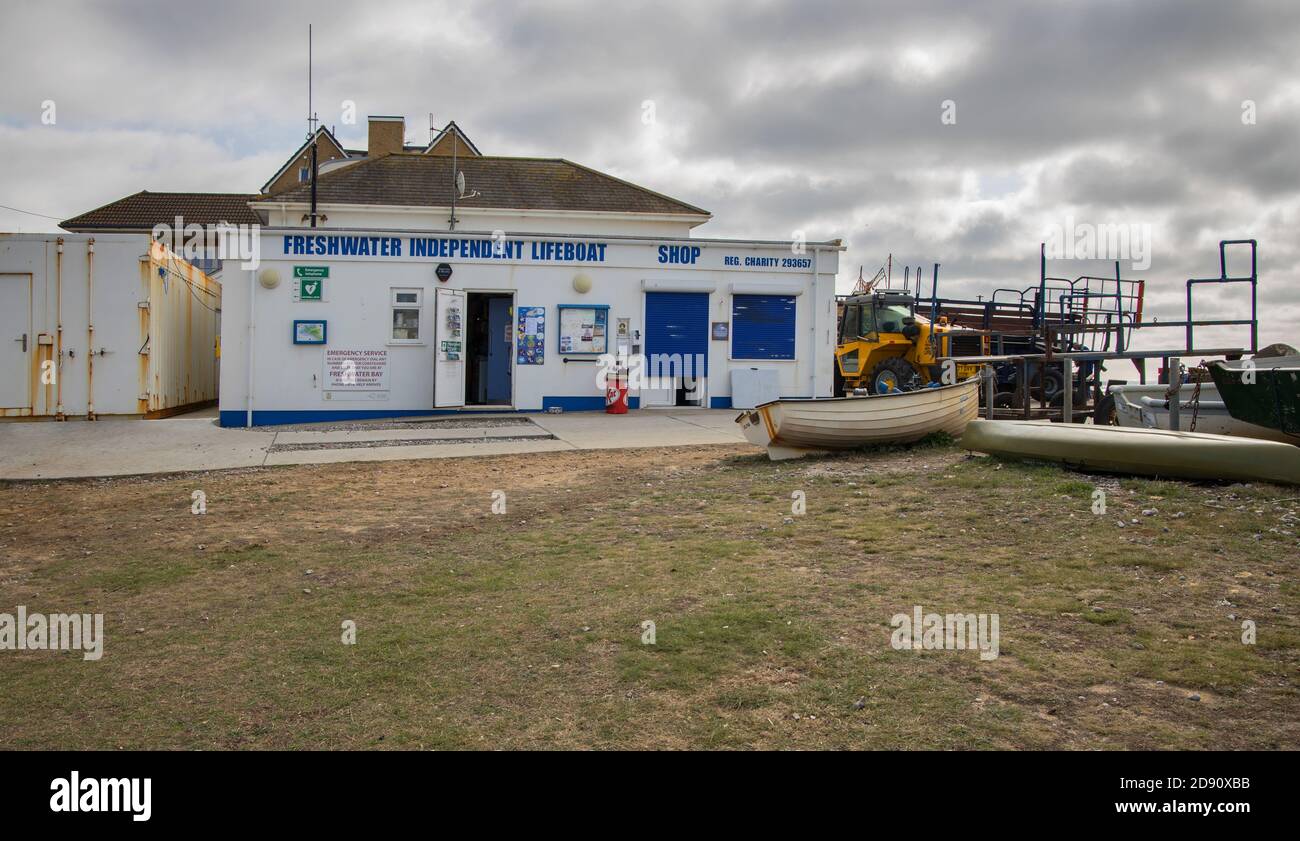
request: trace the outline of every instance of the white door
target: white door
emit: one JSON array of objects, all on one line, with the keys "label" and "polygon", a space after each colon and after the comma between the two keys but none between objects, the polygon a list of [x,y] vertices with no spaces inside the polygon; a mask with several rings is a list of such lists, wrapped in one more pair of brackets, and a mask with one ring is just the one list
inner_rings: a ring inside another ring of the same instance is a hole
[{"label": "white door", "polygon": [[30,408],[30,374],[31,354],[34,350],[35,337],[31,334],[30,313],[31,275],[4,274],[0,276],[0,408]]},{"label": "white door", "polygon": [[439,288],[436,292],[434,334],[435,343],[434,408],[460,407],[464,405],[465,387],[465,325],[466,297],[463,291]]}]

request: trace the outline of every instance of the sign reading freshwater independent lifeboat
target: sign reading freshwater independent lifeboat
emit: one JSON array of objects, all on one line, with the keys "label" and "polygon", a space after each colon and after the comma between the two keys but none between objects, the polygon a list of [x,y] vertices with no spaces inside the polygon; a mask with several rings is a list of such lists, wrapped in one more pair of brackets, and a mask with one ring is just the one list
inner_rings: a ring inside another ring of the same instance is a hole
[{"label": "sign reading freshwater independent lifeboat", "polygon": [[389,362],[387,349],[367,350],[324,349],[323,375],[323,400],[389,400]]}]

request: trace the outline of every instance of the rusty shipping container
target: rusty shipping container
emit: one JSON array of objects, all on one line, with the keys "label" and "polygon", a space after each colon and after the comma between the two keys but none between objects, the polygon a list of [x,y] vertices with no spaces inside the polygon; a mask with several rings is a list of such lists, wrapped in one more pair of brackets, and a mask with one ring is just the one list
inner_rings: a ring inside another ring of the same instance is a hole
[{"label": "rusty shipping container", "polygon": [[105,415],[157,417],[212,403],[218,395],[221,284],[143,234],[0,234],[0,395],[0,416],[11,418],[94,418]]}]

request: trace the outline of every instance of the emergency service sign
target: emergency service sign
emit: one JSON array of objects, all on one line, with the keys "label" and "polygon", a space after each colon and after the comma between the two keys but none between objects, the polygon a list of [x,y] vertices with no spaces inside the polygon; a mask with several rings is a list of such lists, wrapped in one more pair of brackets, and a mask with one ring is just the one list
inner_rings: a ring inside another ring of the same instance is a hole
[{"label": "emergency service sign", "polygon": [[328,349],[324,351],[323,376],[324,400],[387,400],[389,392],[389,362],[387,349],[370,350]]}]

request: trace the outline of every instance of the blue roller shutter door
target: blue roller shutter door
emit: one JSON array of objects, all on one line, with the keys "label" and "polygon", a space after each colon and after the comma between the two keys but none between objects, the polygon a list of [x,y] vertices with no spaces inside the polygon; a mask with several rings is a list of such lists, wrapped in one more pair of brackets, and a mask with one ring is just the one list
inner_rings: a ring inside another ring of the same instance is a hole
[{"label": "blue roller shutter door", "polygon": [[670,357],[677,353],[683,360],[698,353],[703,361],[703,372],[692,369],[683,372],[677,364],[664,361],[660,369],[665,376],[681,376],[688,374],[707,377],[709,338],[709,293],[647,292],[645,339],[647,361],[652,371],[656,368],[655,355]]},{"label": "blue roller shutter door", "polygon": [[746,360],[793,360],[795,356],[795,296],[741,294],[733,296],[733,309],[732,358]]}]

